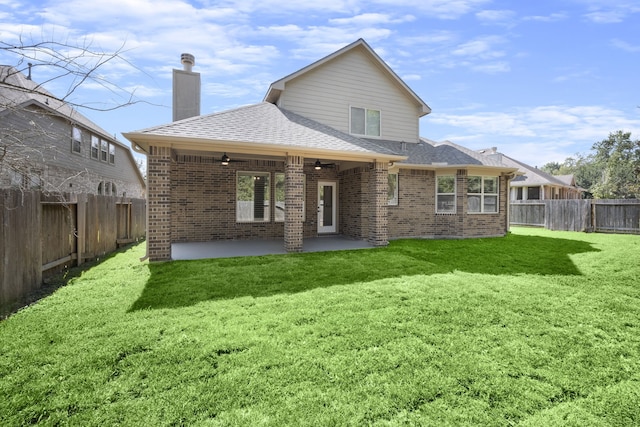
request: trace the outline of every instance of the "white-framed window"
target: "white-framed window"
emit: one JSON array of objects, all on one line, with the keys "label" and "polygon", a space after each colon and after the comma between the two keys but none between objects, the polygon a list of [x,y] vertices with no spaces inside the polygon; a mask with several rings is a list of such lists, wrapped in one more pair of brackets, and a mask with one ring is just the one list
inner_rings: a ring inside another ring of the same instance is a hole
[{"label": "white-framed window", "polygon": [[100,142],[98,137],[94,135],[91,135],[91,151],[90,155],[92,159],[99,159]]},{"label": "white-framed window", "polygon": [[73,126],[72,129],[72,146],[71,148],[73,153],[81,153],[82,147],[82,131],[79,127]]},{"label": "white-framed window", "polygon": [[436,176],[436,213],[456,213],[456,177],[453,175]]},{"label": "white-framed window", "polygon": [[467,180],[467,204],[469,213],[498,213],[498,193],[499,181],[498,177],[492,176],[469,176]]},{"label": "white-framed window", "polygon": [[381,136],[381,114],[380,110],[369,109],[357,107],[350,107],[350,133],[356,135],[369,136],[373,136],[377,137]]},{"label": "white-framed window", "polygon": [[106,162],[108,161],[108,142],[105,140],[101,140],[101,147],[100,156],[100,160]]},{"label": "white-framed window", "polygon": [[267,222],[271,219],[269,214],[270,208],[269,204],[270,196],[270,173],[266,172],[245,172],[237,171],[236,196],[236,218],[237,222]]},{"label": "white-framed window", "polygon": [[[277,222],[284,222],[285,216],[285,173],[275,173],[274,180],[274,196],[275,200],[274,207],[274,220]],[[303,175],[303,221],[307,220],[306,219],[306,175]]]},{"label": "white-framed window", "polygon": [[115,164],[115,157],[116,149],[114,144],[109,144],[109,163],[111,164]]},{"label": "white-framed window", "polygon": [[388,205],[393,206],[398,206],[398,173],[388,173]]}]

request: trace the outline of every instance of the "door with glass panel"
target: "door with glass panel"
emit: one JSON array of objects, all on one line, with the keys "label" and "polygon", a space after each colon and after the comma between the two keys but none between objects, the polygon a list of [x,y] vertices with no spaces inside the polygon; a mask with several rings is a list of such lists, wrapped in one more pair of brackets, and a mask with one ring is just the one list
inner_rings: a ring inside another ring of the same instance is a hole
[{"label": "door with glass panel", "polygon": [[320,181],[318,185],[318,233],[334,233],[337,231],[336,222],[337,224],[336,183],[334,182],[324,182]]}]

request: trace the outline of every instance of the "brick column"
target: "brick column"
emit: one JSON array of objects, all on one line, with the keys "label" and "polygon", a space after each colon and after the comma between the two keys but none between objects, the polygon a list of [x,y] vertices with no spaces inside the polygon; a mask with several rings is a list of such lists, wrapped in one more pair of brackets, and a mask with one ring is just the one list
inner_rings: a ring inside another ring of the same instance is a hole
[{"label": "brick column", "polygon": [[388,245],[388,219],[387,215],[388,209],[388,175],[387,162],[375,162],[373,168],[370,172],[370,195],[369,199],[370,203],[369,209],[371,210],[369,224],[369,237],[368,241],[375,246],[384,246]]},{"label": "brick column", "polygon": [[171,256],[171,215],[170,211],[171,151],[170,147],[161,147],[151,146],[147,158],[147,209],[148,213],[147,236],[147,253],[151,261],[169,260]]},{"label": "brick column", "polygon": [[467,213],[468,209],[467,204],[467,179],[468,171],[465,169],[458,169],[456,173],[456,211],[455,224],[456,222],[454,233],[455,236],[465,237],[469,228],[469,224],[470,219]]},{"label": "brick column", "polygon": [[304,177],[303,170],[304,162],[304,158],[300,156],[287,156],[285,168],[285,211],[284,238],[285,250],[289,252],[301,252],[303,248],[303,225]]}]

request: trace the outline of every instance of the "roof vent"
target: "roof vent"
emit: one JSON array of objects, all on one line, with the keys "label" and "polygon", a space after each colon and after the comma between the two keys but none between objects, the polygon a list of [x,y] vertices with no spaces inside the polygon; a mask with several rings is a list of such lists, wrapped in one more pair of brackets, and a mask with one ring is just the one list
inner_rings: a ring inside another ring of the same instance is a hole
[{"label": "roof vent", "polygon": [[191,72],[193,67],[195,64],[195,58],[192,54],[186,53],[182,53],[181,56],[181,63],[183,64],[184,70],[185,71]]}]

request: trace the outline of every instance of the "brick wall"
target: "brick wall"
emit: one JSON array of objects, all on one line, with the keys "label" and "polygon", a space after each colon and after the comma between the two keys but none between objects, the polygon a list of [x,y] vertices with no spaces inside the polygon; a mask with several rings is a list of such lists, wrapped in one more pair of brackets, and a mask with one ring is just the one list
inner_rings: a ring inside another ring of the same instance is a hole
[{"label": "brick wall", "polygon": [[[435,175],[433,171],[401,169],[399,173],[399,206],[385,206],[376,215],[371,202],[377,197],[386,200],[387,194],[386,164],[372,170],[368,164],[342,171],[332,168],[314,169],[312,165],[303,165],[293,161],[292,167],[297,170],[301,167],[304,174],[304,201],[305,211],[301,234],[306,238],[317,236],[318,181],[333,181],[338,183],[338,233],[358,239],[376,239],[382,242],[389,238],[413,237],[436,238],[455,238],[504,235],[506,231],[507,184],[503,177],[500,181],[500,212],[496,214],[466,214],[466,170],[457,172],[457,214],[435,214]],[[269,222],[243,223],[236,222],[236,176],[238,171],[270,172],[270,200],[275,201],[274,186],[275,173],[285,173],[285,161],[249,161],[223,166],[211,157],[191,156],[178,156],[170,165],[171,186],[170,209],[171,222],[169,235],[172,242],[204,241],[234,239],[285,239],[285,223],[274,221],[272,208]],[[150,178],[152,168],[160,164],[150,156]],[[388,237],[379,232],[381,226],[387,230]],[[155,212],[150,204],[150,215]],[[386,218],[386,226],[382,226]]]},{"label": "brick wall", "polygon": [[[246,223],[236,221],[236,179],[238,171],[256,172],[277,172],[284,173],[284,162],[262,161],[251,161],[234,163],[224,166],[210,157],[190,156],[179,156],[172,165],[171,226],[173,242],[189,242],[240,239],[267,239],[282,238],[284,234],[284,222],[274,222],[272,209],[269,221]],[[271,173],[269,189],[270,193],[269,201],[275,200],[273,187],[274,173]]]},{"label": "brick wall", "polygon": [[508,201],[508,190],[506,178],[500,177],[499,213],[495,214],[467,214],[467,170],[457,170],[456,175],[456,189],[457,193],[456,208],[456,214],[435,214],[435,175],[434,171],[401,169],[398,174],[399,196],[399,202],[397,206],[388,206],[388,226],[390,238],[418,237],[429,238],[454,238],[500,236],[505,235],[507,230],[506,213],[506,205]]},{"label": "brick wall", "polygon": [[370,197],[369,186],[369,172],[367,167],[359,167],[340,172],[339,204],[340,209],[339,216],[340,232],[345,235],[357,239],[367,239],[369,227],[369,203]]}]

